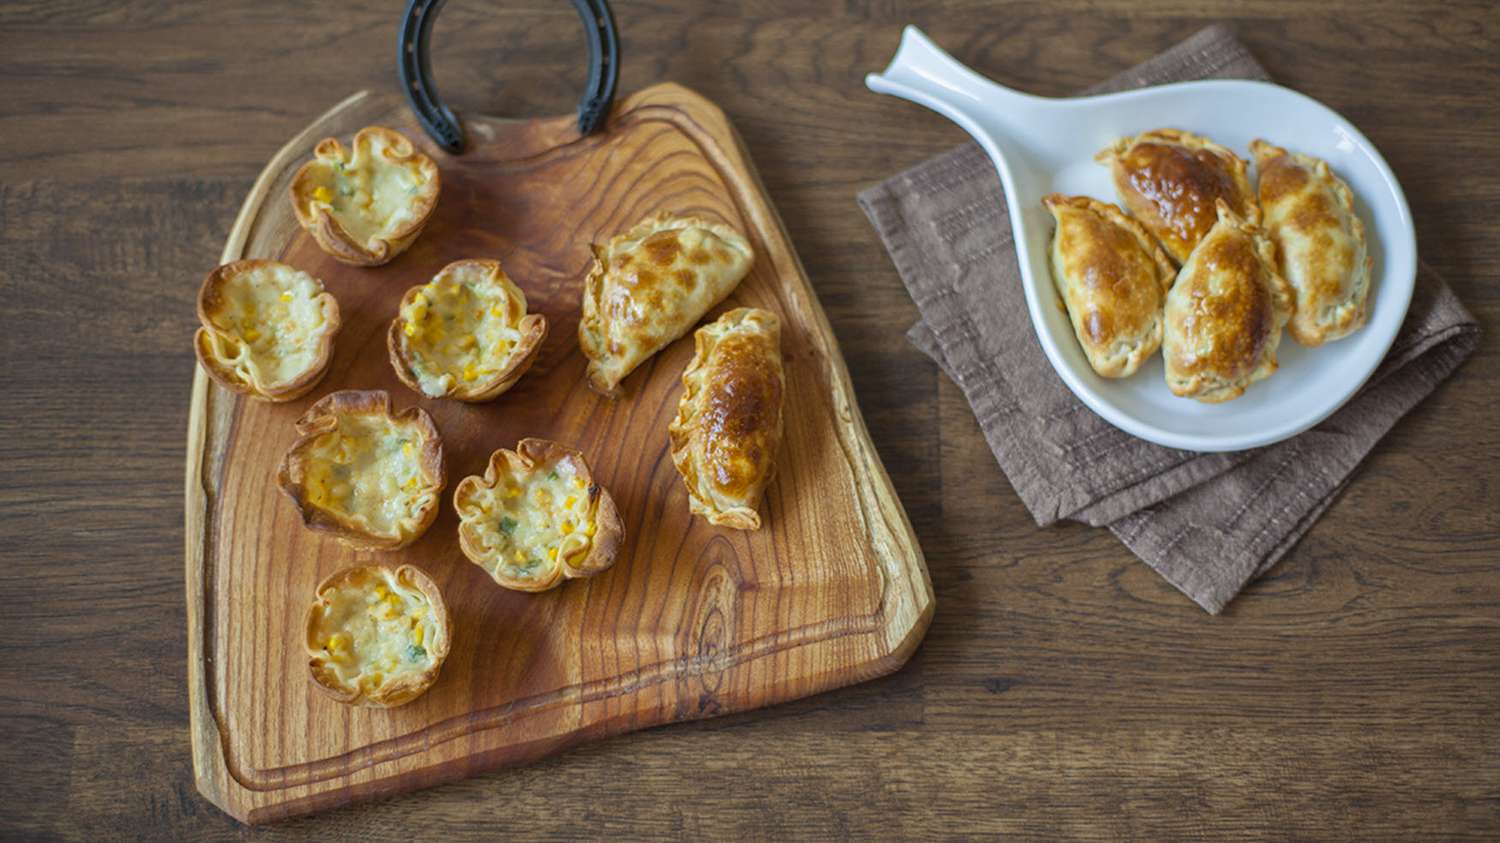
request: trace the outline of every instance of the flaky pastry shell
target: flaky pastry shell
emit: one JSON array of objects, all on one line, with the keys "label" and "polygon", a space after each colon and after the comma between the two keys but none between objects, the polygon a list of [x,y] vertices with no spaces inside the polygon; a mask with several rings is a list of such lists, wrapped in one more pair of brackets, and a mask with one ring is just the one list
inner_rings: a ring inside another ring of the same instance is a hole
[{"label": "flaky pastry shell", "polygon": [[343,544],[362,549],[391,550],[406,546],[421,536],[436,517],[445,480],[441,438],[429,414],[416,406],[393,416],[388,392],[345,390],[333,392],[314,403],[295,424],[301,436],[283,458],[278,473],[278,485],[292,500],[307,527],[332,534]]},{"label": "flaky pastry shell", "polygon": [[366,127],[353,136],[351,147],[345,147],[335,138],[325,138],[315,147],[314,158],[297,170],[288,192],[299,224],[312,235],[324,252],[349,265],[372,266],[386,263],[408,248],[426,225],[438,201],[442,181],[436,164],[400,133],[381,127]]},{"label": "flaky pastry shell", "polygon": [[459,542],[465,557],[487,571],[502,588],[538,593],[555,587],[566,579],[589,577],[613,565],[624,538],[624,526],[610,494],[594,481],[582,453],[547,439],[527,438],[520,441],[515,450],[495,450],[483,476],[469,476],[460,481],[454,492],[454,505],[460,519]]},{"label": "flaky pastry shell", "polygon": [[445,397],[467,402],[488,402],[511,388],[533,364],[547,333],[547,319],[539,314],[528,314],[526,296],[508,277],[497,260],[468,259],[448,264],[428,283],[410,288],[402,298],[398,313],[389,326],[387,340],[389,359],[399,379],[411,389],[429,397]]},{"label": "flaky pastry shell", "polygon": [[410,564],[394,568],[374,565],[344,568],[320,582],[305,617],[304,645],[309,661],[309,675],[316,688],[341,703],[374,707],[391,707],[404,704],[423,694],[436,680],[451,646],[451,625],[448,610],[438,587],[426,573]]},{"label": "flaky pastry shell", "polygon": [[742,530],[758,530],[762,522],[757,507],[765,489],[774,477],[783,428],[784,375],[780,345],[780,323],[775,314],[756,308],[737,308],[695,332],[695,354],[682,375],[683,389],[677,415],[669,425],[669,439],[673,461],[687,488],[691,513],[705,517],[711,524]]},{"label": "flaky pastry shell", "polygon": [[267,260],[241,260],[217,267],[202,281],[197,302],[197,313],[201,326],[194,336],[195,354],[207,373],[222,386],[238,393],[274,402],[290,401],[303,395],[316,386],[328,369],[340,323],[339,305],[318,279],[285,264]]}]

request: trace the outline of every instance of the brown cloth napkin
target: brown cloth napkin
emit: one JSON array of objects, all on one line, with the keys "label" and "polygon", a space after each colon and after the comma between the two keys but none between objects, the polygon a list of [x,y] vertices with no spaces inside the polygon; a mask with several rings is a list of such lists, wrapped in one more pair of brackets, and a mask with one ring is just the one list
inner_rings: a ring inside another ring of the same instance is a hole
[{"label": "brown cloth napkin", "polygon": [[[1108,528],[1134,553],[1208,612],[1216,614],[1250,581],[1273,566],[1326,509],[1379,439],[1472,353],[1478,342],[1478,325],[1441,279],[1425,266],[1420,269],[1410,311],[1388,355],[1369,382],[1346,406],[1315,428],[1289,440],[1245,453],[1202,454],[1157,446],[1116,429],[1083,407],[1051,369],[1029,323],[1001,187],[990,160],[971,142],[862,192],[858,200],[880,235],[922,316],[907,335],[963,390],[998,462],[1040,526],[1068,518]],[[1202,78],[1267,78],[1264,70],[1226,28],[1214,25],[1154,58],[1090,90],[1095,93]]]}]

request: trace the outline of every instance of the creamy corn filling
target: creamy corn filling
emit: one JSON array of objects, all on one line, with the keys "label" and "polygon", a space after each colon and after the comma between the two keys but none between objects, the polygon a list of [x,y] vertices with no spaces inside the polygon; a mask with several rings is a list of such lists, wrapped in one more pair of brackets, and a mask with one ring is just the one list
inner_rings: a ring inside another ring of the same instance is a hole
[{"label": "creamy corn filling", "polygon": [[226,280],[221,289],[223,306],[210,318],[219,335],[217,343],[222,362],[236,371],[247,381],[264,386],[288,382],[302,374],[316,362],[319,345],[328,331],[319,297],[323,292],[323,286],[310,275],[300,271],[258,266],[237,273]]},{"label": "creamy corn filling", "polygon": [[525,310],[524,300],[513,302],[513,293],[480,267],[466,266],[444,273],[424,286],[401,310],[402,336],[410,365],[424,394],[433,397],[445,396],[461,385],[473,385],[497,375],[507,367],[522,337],[518,326]]},{"label": "creamy corn filling", "polygon": [[386,157],[388,146],[382,138],[362,138],[350,154],[348,161],[329,161],[325,167],[315,168],[312,195],[313,202],[326,208],[351,237],[369,246],[377,237],[381,238],[416,219],[415,203],[428,189],[428,179],[415,160],[398,163]]},{"label": "creamy corn filling", "polygon": [[312,631],[314,649],[322,652],[316,658],[333,671],[341,683],[366,689],[375,688],[402,674],[423,672],[433,665],[434,659],[426,648],[437,637],[436,623],[429,600],[420,590],[406,585],[388,572],[382,571],[367,578],[349,583],[330,594]]},{"label": "creamy corn filling", "polygon": [[310,502],[321,509],[361,523],[374,534],[392,536],[399,534],[400,524],[433,501],[437,490],[424,474],[420,462],[422,443],[420,435],[377,415],[345,415],[338,418],[338,428],[318,437],[312,445],[306,483]]},{"label": "creamy corn filling", "polygon": [[527,476],[502,478],[494,488],[479,488],[470,506],[459,512],[462,521],[476,526],[487,555],[487,570],[514,579],[534,579],[553,570],[560,560],[580,561],[592,541],[597,526],[592,517],[589,485],[579,476],[572,460],[565,457],[550,465],[539,466]]}]

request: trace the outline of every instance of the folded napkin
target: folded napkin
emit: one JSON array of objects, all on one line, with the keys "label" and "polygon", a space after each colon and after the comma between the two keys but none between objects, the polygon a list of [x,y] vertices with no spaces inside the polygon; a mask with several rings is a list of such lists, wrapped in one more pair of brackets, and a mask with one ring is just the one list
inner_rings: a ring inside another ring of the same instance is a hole
[{"label": "folded napkin", "polygon": [[[1070,519],[1108,528],[1135,554],[1208,612],[1216,614],[1250,581],[1274,565],[1326,509],[1379,439],[1472,353],[1478,342],[1478,325],[1440,278],[1425,266],[1420,269],[1410,311],[1388,355],[1366,386],[1329,420],[1290,440],[1255,450],[1229,454],[1202,454],[1157,446],[1116,429],[1084,407],[1053,372],[1030,326],[1001,186],[989,159],[971,142],[862,192],[858,200],[882,239],[922,316],[907,335],[963,390],[1000,465],[1039,526]],[[1217,25],[1091,90],[1090,94],[1202,78],[1267,78],[1264,70],[1226,28]]]}]

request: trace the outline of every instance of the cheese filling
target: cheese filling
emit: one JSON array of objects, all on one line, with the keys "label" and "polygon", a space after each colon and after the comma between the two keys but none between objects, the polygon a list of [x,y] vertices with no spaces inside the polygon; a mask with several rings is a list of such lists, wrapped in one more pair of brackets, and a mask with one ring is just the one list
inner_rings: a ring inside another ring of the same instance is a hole
[{"label": "cheese filling", "polygon": [[342,684],[374,689],[402,674],[425,672],[434,664],[434,658],[426,648],[439,634],[430,601],[420,590],[404,584],[387,571],[376,569],[367,579],[353,581],[325,595],[321,612],[312,631],[312,646],[322,654],[314,657],[330,669]]},{"label": "cheese filling", "polygon": [[263,387],[274,386],[294,380],[316,364],[320,344],[329,332],[319,297],[324,291],[322,284],[307,273],[284,267],[255,266],[226,278],[220,292],[223,304],[210,318],[219,359],[247,382]]},{"label": "cheese filling", "polygon": [[494,488],[482,487],[475,491],[471,505],[459,511],[463,523],[476,526],[487,557],[486,570],[513,579],[536,579],[554,570],[563,560],[575,565],[585,557],[596,529],[592,505],[599,492],[580,477],[571,458],[563,457],[552,464],[539,466],[525,477],[503,477]]},{"label": "cheese filling", "polygon": [[419,459],[423,443],[419,434],[378,415],[344,415],[338,418],[338,428],[322,435],[313,443],[307,470],[306,486],[311,505],[361,524],[371,533],[387,536],[399,536],[401,523],[409,520],[434,501],[438,488],[424,473]]},{"label": "cheese filling", "polygon": [[525,298],[519,289],[498,280],[479,266],[463,265],[439,275],[401,308],[401,343],[405,345],[406,358],[424,394],[439,398],[461,387],[483,383],[506,369],[521,342],[520,321],[525,314]]},{"label": "cheese filling", "polygon": [[352,238],[373,249],[377,239],[386,239],[391,233],[416,220],[418,199],[430,191],[429,181],[418,164],[419,158],[398,163],[386,156],[389,147],[384,138],[376,135],[359,137],[347,161],[331,161],[324,167],[315,168],[311,196],[314,206],[326,208]]}]

